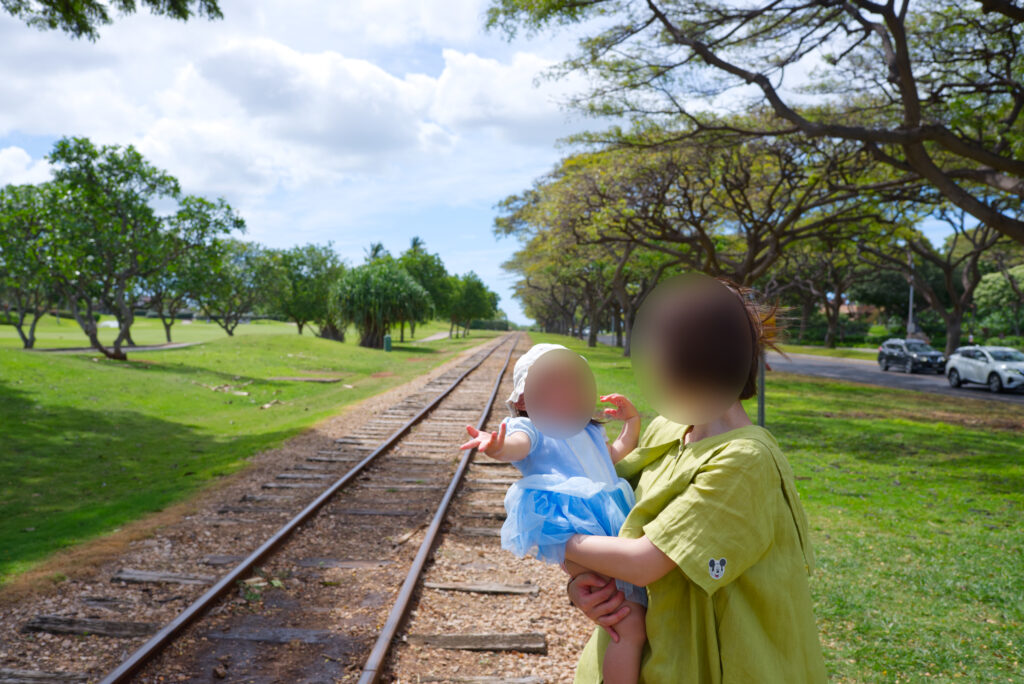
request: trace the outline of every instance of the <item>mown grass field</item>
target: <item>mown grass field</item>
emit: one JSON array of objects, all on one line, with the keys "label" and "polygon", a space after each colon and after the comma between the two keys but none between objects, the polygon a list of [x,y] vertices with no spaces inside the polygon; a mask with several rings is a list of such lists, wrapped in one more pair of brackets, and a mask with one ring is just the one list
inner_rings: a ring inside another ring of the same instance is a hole
[{"label": "mown grass field", "polygon": [[[767,424],[789,457],[812,528],[818,568],[811,581],[822,642],[832,682],[914,682],[931,681],[1024,682],[1024,416],[1018,406],[974,399],[952,398],[769,372],[766,385]],[[647,421],[654,415],[638,392],[628,360],[611,347],[591,348],[562,336],[530,334],[534,342],[561,342],[585,355],[596,373],[599,392],[619,391],[634,399]],[[747,413],[757,414],[752,401]]]},{"label": "mown grass field", "polygon": [[[244,467],[249,456],[282,441],[341,408],[414,378],[466,349],[499,333],[473,330],[469,338],[394,345],[392,353],[358,347],[353,334],[342,344],[296,333],[294,326],[267,323],[246,325],[248,333],[229,338],[223,333],[205,344],[173,350],[129,353],[129,362],[108,361],[97,354],[59,354],[0,347],[0,582],[28,569],[54,551],[110,531],[127,522],[176,502],[221,477]],[[271,378],[320,375],[343,379],[331,384],[277,380]],[[437,322],[417,331],[418,339],[448,327]]]},{"label": "mown grass field", "polygon": [[[88,340],[75,320],[45,315],[36,327],[36,349],[89,347]],[[223,329],[215,323],[207,323],[197,319],[193,322],[177,321],[172,327],[172,341],[176,343],[212,341],[227,337]],[[159,319],[139,317],[132,326],[132,337],[139,346],[166,344],[166,339],[163,327]],[[254,335],[296,335],[297,331],[294,325],[273,321],[260,320],[238,325],[233,334],[239,337]],[[14,326],[0,324],[0,347],[22,348],[22,342]],[[115,320],[112,316],[102,316],[100,320],[99,336],[102,343],[112,344],[117,332]],[[437,324],[427,324],[434,331],[439,328]],[[423,337],[418,329],[416,337]],[[312,334],[307,328],[304,334]]]},{"label": "mown grass field", "polygon": [[783,352],[815,355],[839,358],[847,358],[873,360],[877,360],[877,352],[866,351],[861,349],[851,348],[829,348],[821,346],[789,344],[781,344],[780,347]]}]

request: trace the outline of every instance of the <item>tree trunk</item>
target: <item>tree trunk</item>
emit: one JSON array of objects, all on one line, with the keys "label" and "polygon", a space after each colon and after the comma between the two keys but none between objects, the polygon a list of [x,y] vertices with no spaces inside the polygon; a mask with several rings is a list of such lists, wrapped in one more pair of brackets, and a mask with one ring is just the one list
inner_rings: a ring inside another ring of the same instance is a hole
[{"label": "tree trunk", "polygon": [[815,300],[808,297],[801,297],[801,316],[799,332],[799,338],[803,341],[806,337],[807,331],[813,311]]},{"label": "tree trunk", "polygon": [[405,322],[401,320],[400,325],[400,342],[404,342],[404,336]]},{"label": "tree trunk", "polygon": [[960,345],[961,339],[961,330],[963,315],[962,311],[954,309],[945,317],[946,329],[946,338],[945,353],[947,357]]},{"label": "tree trunk", "polygon": [[173,324],[174,320],[172,317],[169,321],[161,315],[161,321],[164,328],[165,332],[166,343],[170,344],[172,341],[171,328]]},{"label": "tree trunk", "polygon": [[304,323],[302,322],[296,321],[297,328],[298,330],[298,334],[301,335],[303,334]]},{"label": "tree trunk", "polygon": [[415,338],[415,328],[416,324],[414,320],[409,322],[410,332],[410,340],[414,340]]},{"label": "tree trunk", "polygon": [[621,308],[616,308],[614,315],[614,321],[615,343],[616,347],[623,347],[622,313]]},{"label": "tree trunk", "polygon": [[825,297],[824,306],[827,322],[827,328],[824,343],[825,347],[832,349],[836,347],[838,328],[839,310],[841,300],[837,298],[831,302]]}]

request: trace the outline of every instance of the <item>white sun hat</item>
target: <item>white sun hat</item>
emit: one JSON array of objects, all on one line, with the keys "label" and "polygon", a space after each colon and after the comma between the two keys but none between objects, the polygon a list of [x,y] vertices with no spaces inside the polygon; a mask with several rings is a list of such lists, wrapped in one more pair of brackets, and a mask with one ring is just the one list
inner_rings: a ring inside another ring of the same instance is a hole
[{"label": "white sun hat", "polygon": [[533,346],[518,359],[514,367],[513,379],[514,387],[506,402],[510,415],[517,416],[515,405],[523,394],[527,375],[530,368],[543,354],[557,349],[568,350],[565,346],[559,344],[541,343]]}]

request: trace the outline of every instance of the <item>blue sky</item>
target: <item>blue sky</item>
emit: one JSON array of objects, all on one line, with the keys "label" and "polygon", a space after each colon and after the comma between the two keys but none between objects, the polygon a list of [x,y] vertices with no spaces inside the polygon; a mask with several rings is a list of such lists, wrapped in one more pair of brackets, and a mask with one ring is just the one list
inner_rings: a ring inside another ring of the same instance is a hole
[{"label": "blue sky", "polygon": [[304,0],[223,0],[224,21],[178,23],[139,13],[103,29],[98,42],[75,41],[60,33],[36,31],[2,13],[0,23],[0,183],[42,181],[50,175],[43,157],[61,135],[86,135],[99,143],[134,144],[153,162],[177,176],[187,192],[227,198],[246,218],[249,238],[274,247],[329,240],[349,263],[361,263],[365,247],[376,240],[398,253],[417,235],[457,273],[473,270],[501,295],[501,306],[516,322],[527,322],[510,289],[512,279],[499,268],[517,247],[514,240],[493,237],[494,203],[525,188],[559,160],[556,140],[589,124],[560,107],[574,85],[537,78],[571,46],[563,34],[513,42],[483,29],[486,0],[349,0],[341,4]]},{"label": "blue sky", "polygon": [[[501,296],[501,306],[515,322],[527,322],[511,292],[512,278],[499,267],[517,247],[515,239],[496,239],[492,232],[495,204],[549,170],[564,152],[555,142],[566,134],[605,124],[568,112],[559,104],[582,86],[578,80],[553,81],[541,78],[546,69],[571,51],[574,40],[564,32],[510,42],[484,29],[485,0],[222,0],[224,21],[179,23],[139,13],[103,29],[99,42],[76,41],[60,33],[37,31],[0,12],[0,183],[40,182],[50,175],[43,157],[61,135],[85,135],[102,144],[135,144],[151,161],[180,178],[186,192],[224,197],[246,217],[249,238],[273,247],[330,242],[349,263],[361,263],[366,246],[377,241],[396,254],[418,235],[456,274],[474,270]],[[925,228],[938,241],[946,229],[939,223]]]}]

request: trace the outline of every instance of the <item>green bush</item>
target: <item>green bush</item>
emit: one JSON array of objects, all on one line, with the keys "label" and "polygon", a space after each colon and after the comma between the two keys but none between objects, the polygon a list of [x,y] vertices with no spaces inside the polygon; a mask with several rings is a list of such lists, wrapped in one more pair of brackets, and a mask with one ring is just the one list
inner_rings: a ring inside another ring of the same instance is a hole
[{"label": "green bush", "polygon": [[1019,349],[1024,349],[1024,336],[1019,336],[1007,335],[1002,337],[996,336],[990,337],[984,340],[983,344],[993,346],[998,346],[1011,347]]}]

